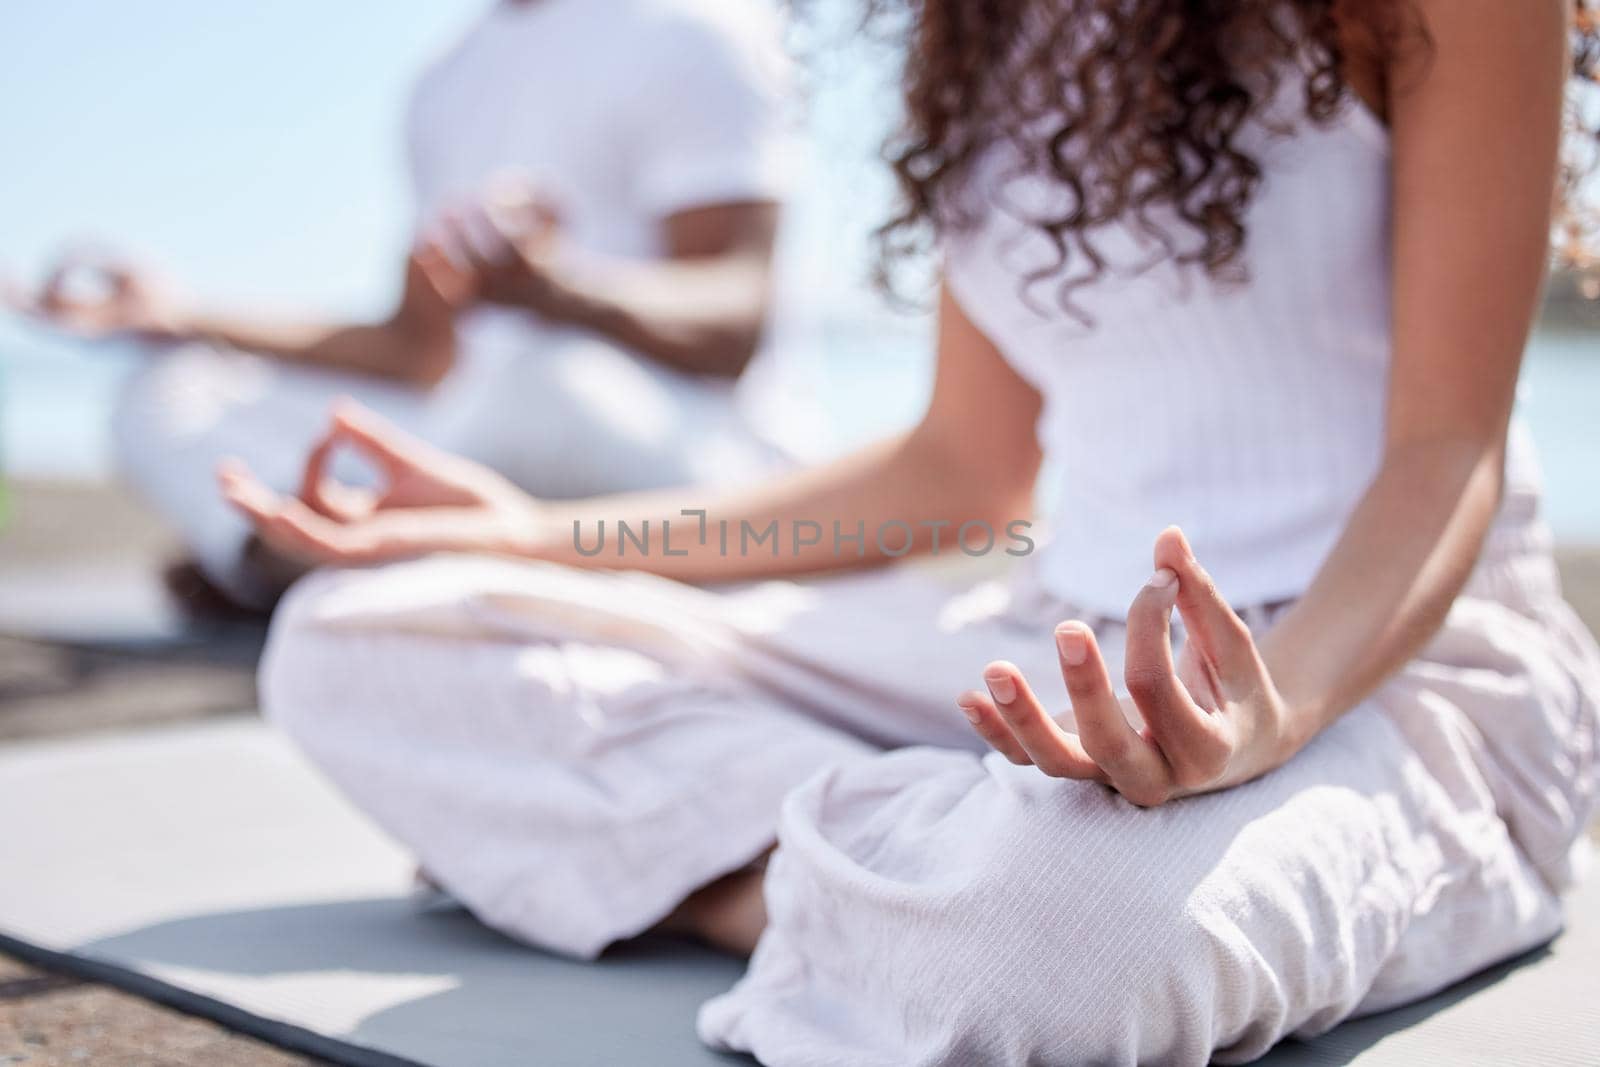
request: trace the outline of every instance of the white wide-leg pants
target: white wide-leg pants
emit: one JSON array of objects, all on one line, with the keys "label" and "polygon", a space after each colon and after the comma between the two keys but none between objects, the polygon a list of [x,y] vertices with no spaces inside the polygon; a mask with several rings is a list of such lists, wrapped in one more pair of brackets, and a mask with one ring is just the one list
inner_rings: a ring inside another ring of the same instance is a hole
[{"label": "white wide-leg pants", "polygon": [[[344,790],[484,921],[536,945],[581,957],[652,926],[690,892],[777,844],[765,881],[770,922],[743,981],[701,1009],[703,1039],[777,1065],[1198,1064],[1252,1059],[1287,1034],[1320,1032],[1346,1017],[1415,999],[1551,937],[1594,802],[1600,658],[1564,602],[1537,532],[1502,534],[1428,651],[1279,770],[1236,789],[1141,810],[1098,785],[1056,780],[982,751],[953,702],[992,657],[1012,658],[1057,706],[1065,706],[1050,630],[1073,610],[1019,583],[953,591],[918,568],[711,592],[639,575],[580,572],[550,565],[449,557],[309,577],[280,606],[262,672],[264,708]],[[1121,649],[1120,623],[1091,619],[1108,654]]]}]

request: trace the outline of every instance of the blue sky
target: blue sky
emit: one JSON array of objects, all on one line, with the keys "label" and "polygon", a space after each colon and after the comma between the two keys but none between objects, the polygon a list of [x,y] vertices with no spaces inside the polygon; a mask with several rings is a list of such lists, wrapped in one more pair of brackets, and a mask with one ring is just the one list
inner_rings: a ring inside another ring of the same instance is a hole
[{"label": "blue sky", "polygon": [[400,149],[401,111],[410,74],[481,6],[482,0],[275,0],[272,4],[238,5],[186,0],[123,5],[99,0],[35,0],[0,6],[0,140],[6,161],[0,208],[0,263],[13,272],[34,272],[65,240],[96,235],[146,255],[207,296],[313,300],[329,306],[365,306],[386,293],[407,215]]},{"label": "blue sky", "polygon": [[[246,5],[197,0],[11,0],[0,4],[0,271],[34,276],[65,241],[98,236],[158,263],[208,302],[258,308],[280,306],[359,314],[379,311],[391,297],[408,221],[400,123],[412,74],[491,0],[287,0]],[[890,184],[874,153],[893,108],[892,66],[848,30],[858,0],[810,0],[825,42],[805,49],[814,163],[792,217],[787,274],[798,296],[876,324],[899,323],[894,335],[839,332],[819,352],[836,379],[830,395],[849,426],[851,406],[877,408],[896,398],[895,419],[915,413],[923,379],[927,322],[887,318],[864,283],[868,229],[885,211]],[[104,469],[104,417],[124,362],[63,346],[0,315],[0,459],[12,469],[76,472]],[[1536,395],[1545,398],[1532,419],[1550,464],[1558,524],[1600,538],[1600,508],[1583,486],[1592,481],[1594,362],[1574,355],[1533,361]]]},{"label": "blue sky", "polygon": [[[98,0],[28,0],[0,5],[0,144],[5,162],[0,209],[0,270],[30,278],[67,242],[94,237],[149,258],[207,299],[368,311],[389,298],[408,220],[401,147],[403,108],[412,74],[491,0],[285,0],[248,5],[182,0],[127,4]],[[884,120],[864,121],[863,96],[884,88],[886,67],[841,79],[837,60],[822,65],[824,88],[813,100],[810,119],[828,145],[797,213],[807,236],[798,258],[816,261],[846,247],[852,270],[812,272],[849,288],[859,276],[863,232],[880,211],[888,184],[871,159]],[[823,10],[848,8],[850,0],[836,0]]]},{"label": "blue sky", "polygon": [[[494,0],[285,0],[248,5],[182,0],[123,5],[106,0],[15,0],[0,7],[0,273],[31,282],[64,247],[89,239],[149,261],[211,307],[337,315],[380,314],[392,299],[411,218],[403,162],[403,114],[413,76]],[[928,320],[889,314],[866,283],[869,229],[887,210],[891,183],[875,152],[894,110],[893,64],[852,31],[859,0],[809,0],[812,13],[802,40],[806,127],[815,143],[783,244],[785,299],[822,308],[836,324],[823,352],[840,371],[839,407],[881,408],[883,395],[898,397],[890,421],[915,414],[925,385]],[[0,312],[0,464],[14,472],[76,474],[103,471],[110,461],[104,424],[130,354],[81,345]]]}]

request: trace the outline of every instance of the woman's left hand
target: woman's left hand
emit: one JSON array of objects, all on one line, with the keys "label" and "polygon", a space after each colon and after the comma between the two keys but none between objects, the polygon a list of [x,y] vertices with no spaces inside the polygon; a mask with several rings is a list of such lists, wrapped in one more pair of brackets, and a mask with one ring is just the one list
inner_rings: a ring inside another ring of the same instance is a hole
[{"label": "woman's left hand", "polygon": [[[1065,731],[1044,709],[1017,667],[999,660],[983,672],[988,691],[966,693],[958,701],[980,736],[1014,763],[1035,765],[1050,776],[1103,782],[1139,806],[1155,806],[1177,797],[1222,789],[1251,779],[1279,766],[1292,752],[1287,711],[1248,628],[1227,604],[1176,528],[1169,528],[1156,540],[1156,573],[1137,595],[1128,611],[1124,679],[1129,697],[1118,699],[1091,629],[1079,621],[1064,622],[1056,629],[1056,642],[1078,732]],[[1189,635],[1178,663],[1173,662],[1169,616],[1176,605]],[[1145,724],[1136,730],[1130,714]]]},{"label": "woman's left hand", "polygon": [[[225,461],[217,473],[224,498],[253,524],[257,538],[279,556],[304,564],[363,565],[443,551],[512,554],[531,553],[540,528],[540,504],[494,471],[443,451],[405,433],[351,401],[337,405],[329,426],[308,454],[298,495],[279,494],[260,480],[240,461]],[[338,484],[327,472],[334,451],[345,446],[366,458],[381,474],[382,487],[372,490]]]}]

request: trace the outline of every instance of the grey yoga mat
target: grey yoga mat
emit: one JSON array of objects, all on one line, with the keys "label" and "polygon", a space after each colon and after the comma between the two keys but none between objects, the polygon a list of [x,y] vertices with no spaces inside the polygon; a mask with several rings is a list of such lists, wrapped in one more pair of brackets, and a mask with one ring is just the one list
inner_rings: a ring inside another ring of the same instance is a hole
[{"label": "grey yoga mat", "polygon": [[[739,963],[675,941],[649,940],[619,948],[594,965],[569,962],[510,942],[457,913],[419,914],[405,898],[411,870],[408,858],[338,797],[288,746],[258,722],[241,720],[56,741],[24,742],[0,750],[0,949],[121,986],[305,1053],[360,1067],[411,1063],[455,1067],[648,1063],[662,1067],[750,1062],[705,1050],[693,1036],[695,1007],[738,979]],[[1346,1024],[1314,1042],[1287,1042],[1262,1062],[1274,1065],[1593,1065],[1600,1055],[1600,885],[1594,880],[1569,904],[1572,928],[1552,945],[1410,1008]]]}]

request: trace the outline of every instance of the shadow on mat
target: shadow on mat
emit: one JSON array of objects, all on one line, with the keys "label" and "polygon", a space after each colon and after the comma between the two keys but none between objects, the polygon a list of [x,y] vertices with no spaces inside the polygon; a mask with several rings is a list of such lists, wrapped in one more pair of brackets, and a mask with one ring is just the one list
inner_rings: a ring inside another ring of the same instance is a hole
[{"label": "shadow on mat", "polygon": [[[448,988],[380,1009],[336,1039],[417,1060],[494,1067],[542,1063],[648,1063],[666,1067],[752,1063],[748,1058],[716,1054],[699,1045],[692,1029],[697,1005],[731,986],[743,969],[736,961],[679,941],[647,937],[616,947],[595,963],[574,962],[520,945],[480,925],[463,912],[420,915],[405,901],[387,898],[220,913],[166,922],[84,945],[78,953],[141,968],[166,965],[239,976],[347,975],[353,994],[364,976],[446,979]],[[1311,1042],[1287,1041],[1258,1063],[1272,1067],[1329,1067],[1349,1063],[1374,1046],[1550,955],[1544,947],[1484,972],[1420,1003],[1349,1023]]]},{"label": "shadow on mat", "polygon": [[[524,1067],[528,1064],[647,1063],[668,1067],[752,1063],[750,1059],[714,1053],[700,1045],[694,1033],[695,1011],[703,1001],[728,989],[744,970],[740,962],[682,942],[648,937],[617,947],[593,964],[571,961],[520,945],[478,924],[462,911],[420,915],[407,901],[388,898],[227,912],[169,921],[83,945],[74,953],[139,969],[169,966],[233,976],[281,978],[285,1008],[313,997],[338,996],[342,980],[352,1002],[393,996],[393,978],[439,979],[442,989],[380,1008],[346,1032],[326,1036],[421,1062],[496,1067]],[[184,976],[178,981],[205,995],[204,977]],[[295,976],[316,976],[302,991],[292,988]]]}]

